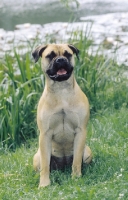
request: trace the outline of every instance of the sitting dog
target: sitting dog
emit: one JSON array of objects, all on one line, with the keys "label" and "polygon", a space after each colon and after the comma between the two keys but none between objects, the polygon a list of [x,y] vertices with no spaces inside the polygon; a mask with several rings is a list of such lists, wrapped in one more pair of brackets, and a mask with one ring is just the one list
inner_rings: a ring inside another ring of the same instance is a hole
[{"label": "sitting dog", "polygon": [[40,171],[40,182],[39,187],[44,187],[50,184],[49,174],[51,169],[61,169],[68,165],[72,165],[72,177],[77,177],[81,176],[81,168],[82,162],[88,164],[92,161],[92,155],[91,151],[89,147],[85,145],[86,139],[86,128],[89,117],[89,104],[87,98],[78,85],[75,79],[74,74],[74,67],[75,63],[74,58],[74,53],[78,57],[79,50],[71,44],[49,44],[40,46],[35,49],[32,54],[34,58],[35,62],[37,62],[40,56],[42,59],[42,67],[45,77],[45,87],[42,95],[39,101],[37,111],[37,122],[40,133],[39,138],[39,148],[37,152],[34,156],[33,161],[34,169]]}]

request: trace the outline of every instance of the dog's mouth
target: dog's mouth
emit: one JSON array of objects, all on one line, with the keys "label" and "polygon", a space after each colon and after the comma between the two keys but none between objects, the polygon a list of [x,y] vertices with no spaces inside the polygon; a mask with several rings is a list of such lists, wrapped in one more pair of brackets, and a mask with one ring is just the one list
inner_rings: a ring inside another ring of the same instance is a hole
[{"label": "dog's mouth", "polygon": [[48,75],[52,80],[61,82],[62,81],[68,80],[72,73],[73,69],[73,68],[70,64],[70,63],[65,60],[64,59],[61,63],[60,60],[58,63],[56,60],[52,63],[51,64],[49,68],[46,72]]},{"label": "dog's mouth", "polygon": [[63,67],[61,70],[60,68],[57,72],[57,75],[61,75],[59,76],[67,74],[67,72]]}]

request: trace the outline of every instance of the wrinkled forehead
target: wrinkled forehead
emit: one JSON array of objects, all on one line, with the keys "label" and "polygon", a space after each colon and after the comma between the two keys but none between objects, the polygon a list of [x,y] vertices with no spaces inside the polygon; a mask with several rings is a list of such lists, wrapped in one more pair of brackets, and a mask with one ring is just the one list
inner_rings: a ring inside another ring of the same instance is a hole
[{"label": "wrinkled forehead", "polygon": [[50,46],[49,44],[45,50],[44,49],[43,56],[45,56],[51,53],[52,52],[54,52],[57,56],[61,56],[62,55],[66,52],[71,53],[69,54],[73,54],[72,50],[69,48],[67,44],[62,44],[64,45],[60,44],[50,44]]}]

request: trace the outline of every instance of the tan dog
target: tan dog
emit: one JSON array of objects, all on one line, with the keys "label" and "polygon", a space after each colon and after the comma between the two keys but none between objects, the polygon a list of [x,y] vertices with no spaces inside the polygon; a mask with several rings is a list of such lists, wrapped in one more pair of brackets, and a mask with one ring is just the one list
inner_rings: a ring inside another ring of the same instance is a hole
[{"label": "tan dog", "polygon": [[89,117],[89,105],[88,100],[84,93],[82,92],[75,79],[73,71],[75,62],[74,61],[74,53],[78,57],[79,50],[72,45],[64,44],[49,44],[45,46],[38,46],[32,54],[36,63],[41,56],[42,58],[42,66],[44,74],[45,74],[46,82],[44,90],[39,102],[37,112],[37,121],[38,127],[40,131],[39,142],[39,148],[37,152],[34,156],[33,163],[35,170],[40,170],[40,182],[39,187],[44,187],[50,184],[49,174],[51,169],[61,169],[68,165],[72,165],[72,177],[77,177],[81,176],[81,166],[82,162],[89,164],[92,158],[92,154],[90,148],[85,145],[86,137],[86,127]]}]

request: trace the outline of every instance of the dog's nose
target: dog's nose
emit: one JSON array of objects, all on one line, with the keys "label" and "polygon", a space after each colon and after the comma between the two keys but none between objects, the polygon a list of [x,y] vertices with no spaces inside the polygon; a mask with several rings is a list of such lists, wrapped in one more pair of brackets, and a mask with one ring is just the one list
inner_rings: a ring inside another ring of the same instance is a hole
[{"label": "dog's nose", "polygon": [[58,63],[65,62],[65,58],[61,57],[60,57],[56,59],[57,64]]}]

